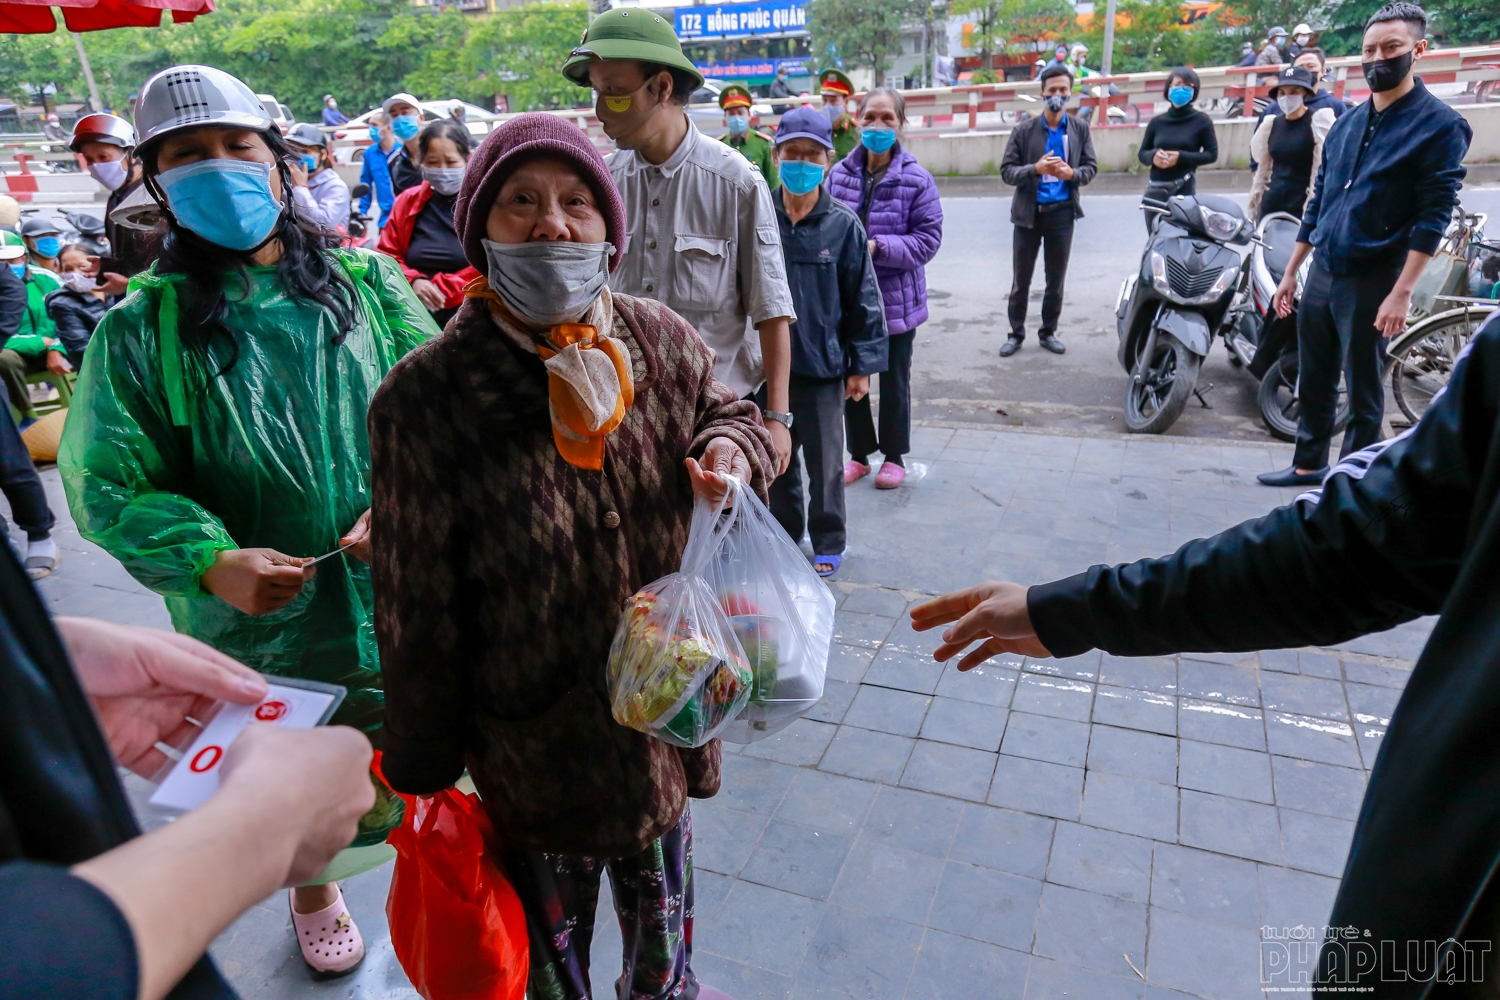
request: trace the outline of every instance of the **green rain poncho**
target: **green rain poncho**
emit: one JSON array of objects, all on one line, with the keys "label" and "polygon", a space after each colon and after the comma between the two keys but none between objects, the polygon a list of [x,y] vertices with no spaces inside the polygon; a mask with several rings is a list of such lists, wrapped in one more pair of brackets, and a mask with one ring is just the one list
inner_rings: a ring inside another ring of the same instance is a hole
[{"label": "green rain poncho", "polygon": [[385,373],[407,352],[440,332],[393,259],[373,252],[337,249],[334,253],[360,293],[357,327],[339,344],[334,316],[315,303],[287,295],[271,267],[249,268],[249,293],[229,307],[238,355],[231,369],[214,379],[235,353],[226,338],[214,338],[206,352],[185,349],[176,329],[177,280],[150,270],[132,280],[130,294],[101,320],[87,349],[57,459],[72,513],[82,535],[106,549],[142,584],[164,596],[175,628],[267,673],[341,684],[349,692],[334,721],[370,731],[382,722],[383,696],[372,619],[372,591],[368,566],[344,555],[326,559],[293,602],[269,615],[248,616],[200,588],[200,578],[221,550],[265,546],[293,556],[315,556],[331,551],[371,503],[366,409]]}]

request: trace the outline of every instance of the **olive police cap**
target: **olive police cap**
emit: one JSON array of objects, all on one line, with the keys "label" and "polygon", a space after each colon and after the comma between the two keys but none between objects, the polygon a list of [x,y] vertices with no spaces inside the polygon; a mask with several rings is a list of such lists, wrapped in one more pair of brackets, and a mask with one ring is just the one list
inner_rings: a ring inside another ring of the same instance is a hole
[{"label": "olive police cap", "polygon": [[820,91],[824,93],[835,93],[848,97],[854,93],[854,88],[851,80],[846,74],[837,69],[826,69],[819,74]]},{"label": "olive police cap", "polygon": [[603,60],[635,60],[659,64],[691,74],[696,80],[695,87],[702,86],[704,77],[684,54],[671,22],[645,8],[612,8],[601,14],[592,21],[562,67],[563,74],[579,86],[590,86],[588,67],[593,56]]},{"label": "olive police cap", "polygon": [[722,90],[719,97],[719,105],[726,110],[732,107],[750,107],[752,103],[752,95],[745,86],[738,84],[728,84]]}]

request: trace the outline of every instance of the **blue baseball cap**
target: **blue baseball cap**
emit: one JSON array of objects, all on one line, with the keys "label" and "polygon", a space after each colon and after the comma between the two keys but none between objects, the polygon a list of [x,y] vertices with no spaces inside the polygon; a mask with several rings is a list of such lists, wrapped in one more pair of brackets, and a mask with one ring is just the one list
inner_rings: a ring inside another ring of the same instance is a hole
[{"label": "blue baseball cap", "polygon": [[778,146],[793,139],[800,138],[812,139],[831,151],[835,148],[832,139],[831,123],[822,111],[806,106],[794,109],[781,117],[775,137],[775,141]]}]

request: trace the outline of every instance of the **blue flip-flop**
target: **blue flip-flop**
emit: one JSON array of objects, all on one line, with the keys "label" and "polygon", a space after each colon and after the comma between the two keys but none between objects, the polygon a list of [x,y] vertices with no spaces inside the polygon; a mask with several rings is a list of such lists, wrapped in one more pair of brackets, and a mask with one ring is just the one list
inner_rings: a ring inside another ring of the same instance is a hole
[{"label": "blue flip-flop", "polygon": [[[815,570],[819,576],[825,578],[830,577],[838,571],[841,563],[841,555],[815,555],[813,562]],[[831,564],[831,568],[825,571],[817,568],[818,563],[824,563]]]}]

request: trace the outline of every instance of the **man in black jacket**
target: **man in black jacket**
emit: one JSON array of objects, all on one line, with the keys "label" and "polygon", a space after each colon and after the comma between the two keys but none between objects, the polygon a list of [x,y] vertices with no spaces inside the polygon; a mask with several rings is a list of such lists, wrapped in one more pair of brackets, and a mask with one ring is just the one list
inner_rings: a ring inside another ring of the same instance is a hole
[{"label": "man in black jacket", "polygon": [[1364,32],[1362,69],[1372,97],[1336,121],[1326,137],[1314,193],[1305,210],[1296,246],[1273,300],[1280,317],[1292,313],[1299,267],[1316,246],[1317,252],[1297,306],[1300,421],[1292,466],[1257,478],[1268,486],[1316,485],[1324,475],[1334,424],[1340,374],[1346,372],[1352,414],[1341,451],[1346,455],[1378,441],[1384,412],[1384,340],[1404,329],[1415,283],[1441,242],[1466,171],[1462,164],[1473,132],[1463,117],[1428,92],[1413,70],[1426,49],[1426,13],[1413,3],[1395,2],[1372,15]]},{"label": "man in black jacket", "polygon": [[[776,161],[787,168],[771,198],[778,219],[788,281],[797,318],[791,325],[791,371],[789,385],[792,448],[791,463],[770,487],[770,509],[791,538],[799,542],[806,527],[813,546],[815,570],[823,577],[837,572],[846,543],[844,457],[844,401],[868,395],[870,375],[887,369],[888,339],[883,306],[865,230],[852,210],[830,195],[823,182],[834,159],[832,127],[825,116],[812,108],[798,108],[783,116],[776,137]],[[805,512],[798,454],[805,456],[809,497]]]},{"label": "man in black jacket", "polygon": [[1010,583],[988,583],[939,598],[911,612],[919,630],[957,620],[934,657],[945,661],[976,639],[982,643],[958,664],[965,670],[1002,651],[1066,658],[1097,647],[1122,656],[1332,645],[1426,615],[1441,614],[1395,710],[1371,774],[1329,927],[1356,929],[1356,940],[1374,943],[1359,955],[1347,936],[1326,944],[1319,958],[1319,984],[1389,1000],[1421,997],[1434,967],[1431,950],[1451,938],[1472,944],[1435,963],[1465,979],[1482,958],[1486,984],[1495,981],[1496,954],[1491,946],[1500,895],[1488,885],[1500,859],[1500,734],[1493,719],[1500,704],[1500,420],[1500,317],[1498,313],[1484,325],[1454,367],[1450,384],[1411,430],[1340,461],[1316,493],[1207,539],[1189,542],[1172,555],[1114,567],[1099,565],[1070,578],[1029,588]]},{"label": "man in black jacket", "polygon": [[1011,134],[1001,165],[1002,180],[1017,188],[1010,207],[1013,227],[1013,284],[1007,309],[1012,332],[1000,351],[1002,358],[1015,354],[1023,342],[1030,285],[1038,252],[1045,242],[1044,265],[1046,283],[1039,340],[1045,349],[1061,355],[1066,349],[1056,335],[1075,220],[1083,215],[1078,190],[1092,180],[1098,168],[1087,122],[1065,112],[1074,81],[1065,66],[1056,64],[1047,66],[1039,77],[1045,112],[1016,126]]}]

